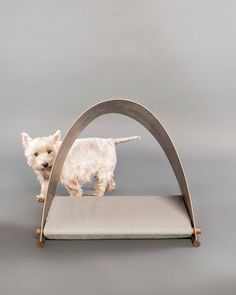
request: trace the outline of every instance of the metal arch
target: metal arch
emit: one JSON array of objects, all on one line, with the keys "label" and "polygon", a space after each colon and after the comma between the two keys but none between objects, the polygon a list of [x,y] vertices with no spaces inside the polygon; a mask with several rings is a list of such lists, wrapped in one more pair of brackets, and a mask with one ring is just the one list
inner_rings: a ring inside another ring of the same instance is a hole
[{"label": "metal arch", "polygon": [[50,206],[54,196],[64,162],[69,151],[73,143],[87,125],[99,116],[110,113],[116,113],[125,115],[137,121],[145,127],[155,138],[159,143],[166,155],[171,165],[176,177],[190,217],[193,228],[193,236],[197,241],[197,236],[194,215],[191,198],[188,185],[183,167],[175,147],[170,137],[160,121],[156,117],[155,115],[146,108],[140,104],[131,100],[121,99],[113,99],[104,101],[95,105],[83,113],[74,123],[67,133],[61,145],[56,158],[50,175],[48,188],[46,198],[44,204],[41,225],[40,243],[43,239],[43,230]]}]

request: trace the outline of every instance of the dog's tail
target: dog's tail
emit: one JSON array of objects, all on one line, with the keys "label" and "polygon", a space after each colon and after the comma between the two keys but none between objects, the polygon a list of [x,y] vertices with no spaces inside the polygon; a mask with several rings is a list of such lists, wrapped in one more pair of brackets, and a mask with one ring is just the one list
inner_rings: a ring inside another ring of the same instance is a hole
[{"label": "dog's tail", "polygon": [[142,138],[139,136],[131,136],[133,137],[119,138],[114,138],[113,140],[115,144],[118,144],[127,142],[132,140],[136,140]]}]

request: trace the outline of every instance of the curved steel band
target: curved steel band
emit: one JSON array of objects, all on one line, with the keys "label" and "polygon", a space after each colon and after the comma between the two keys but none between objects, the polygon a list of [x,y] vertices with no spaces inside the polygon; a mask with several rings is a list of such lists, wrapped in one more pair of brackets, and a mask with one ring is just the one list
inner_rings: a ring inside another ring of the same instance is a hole
[{"label": "curved steel band", "polygon": [[[66,135],[60,147],[51,172],[47,194],[43,210],[41,229],[43,229],[51,203],[53,199],[63,166],[66,157],[73,143],[87,125],[101,115],[109,113],[118,113],[129,117],[137,121],[145,127],[155,138],[159,143],[166,155],[171,165],[176,177],[188,211],[192,224],[193,228],[196,228],[192,204],[188,186],[183,168],[179,157],[172,141],[166,130],[158,119],[146,108],[140,104],[137,103],[130,100],[120,99],[112,99],[97,104],[86,111],[76,120]],[[43,237],[43,234],[40,235],[40,241]],[[196,232],[194,232],[194,236],[196,236]]]}]

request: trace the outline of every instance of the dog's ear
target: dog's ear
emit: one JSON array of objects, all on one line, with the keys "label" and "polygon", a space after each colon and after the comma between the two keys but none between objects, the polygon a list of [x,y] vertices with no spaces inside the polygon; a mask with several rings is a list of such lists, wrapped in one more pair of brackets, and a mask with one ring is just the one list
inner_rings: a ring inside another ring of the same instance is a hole
[{"label": "dog's ear", "polygon": [[27,133],[23,132],[21,134],[22,139],[22,143],[25,148],[28,146],[32,139]]},{"label": "dog's ear", "polygon": [[61,139],[61,131],[59,130],[57,130],[52,136],[53,141],[60,141]]}]

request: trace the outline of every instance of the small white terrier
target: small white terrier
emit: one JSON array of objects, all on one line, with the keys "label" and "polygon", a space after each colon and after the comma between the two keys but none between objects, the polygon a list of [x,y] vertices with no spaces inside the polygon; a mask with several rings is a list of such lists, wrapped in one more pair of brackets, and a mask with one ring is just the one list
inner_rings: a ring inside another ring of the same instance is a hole
[{"label": "small white terrier", "polygon": [[[121,143],[140,138],[139,136],[134,136],[132,137],[112,139],[114,138],[87,138],[77,139],[70,150],[65,161],[62,171],[60,179],[71,196],[82,196],[82,186],[87,182],[91,181],[92,178],[96,178],[96,184],[94,190],[90,195],[97,196],[103,196],[106,190],[110,191],[114,191],[116,186],[114,179],[113,180],[115,166],[117,161],[115,145]],[[32,139],[27,133],[22,133],[22,142],[24,147],[28,165],[33,168],[41,185],[41,193],[35,197],[40,201],[43,202],[47,191],[48,183],[51,170],[53,164],[57,153],[61,144],[61,133],[58,129],[54,134],[47,137],[40,137]]]}]

